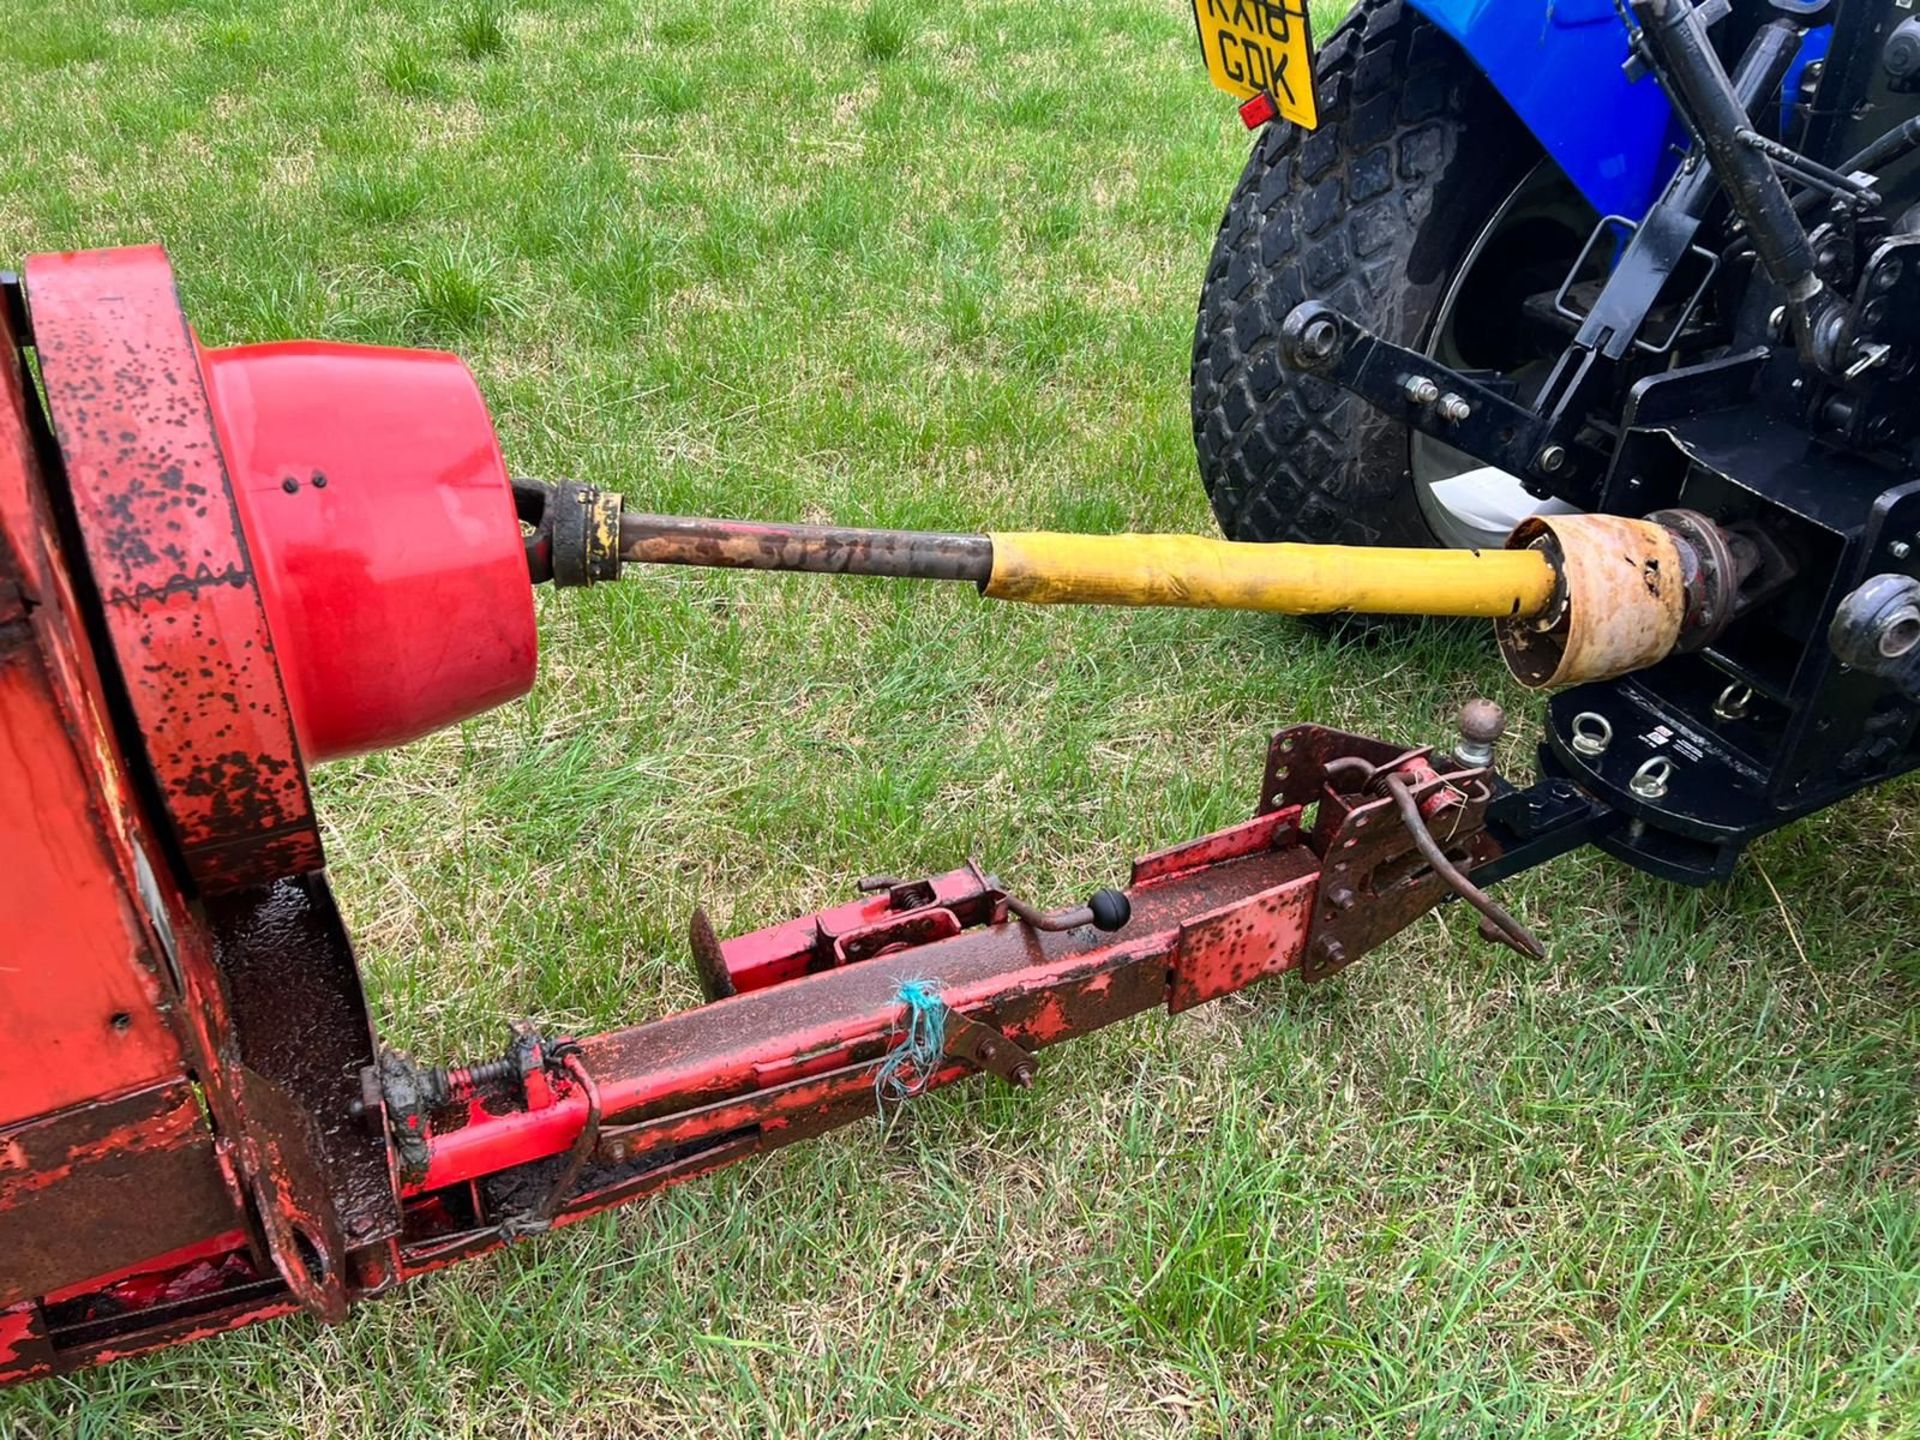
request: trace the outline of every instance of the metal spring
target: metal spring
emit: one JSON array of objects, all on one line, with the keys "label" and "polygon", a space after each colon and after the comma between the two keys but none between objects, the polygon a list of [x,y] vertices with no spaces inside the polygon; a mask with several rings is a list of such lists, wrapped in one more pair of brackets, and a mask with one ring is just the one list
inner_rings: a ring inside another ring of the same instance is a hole
[{"label": "metal spring", "polygon": [[430,1083],[438,1093],[450,1099],[467,1097],[477,1089],[513,1079],[520,1073],[518,1063],[511,1055],[468,1066],[437,1067],[431,1074]]}]

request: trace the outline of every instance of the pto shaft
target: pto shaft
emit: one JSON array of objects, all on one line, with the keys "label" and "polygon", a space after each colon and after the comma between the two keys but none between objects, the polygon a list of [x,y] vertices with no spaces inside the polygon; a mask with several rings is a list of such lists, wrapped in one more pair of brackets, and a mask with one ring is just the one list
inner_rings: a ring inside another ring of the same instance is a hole
[{"label": "pto shaft", "polygon": [[1463,551],[1240,543],[1185,535],[963,534],[767,523],[625,513],[620,496],[568,481],[551,486],[517,480],[515,489],[531,575],[567,587],[616,578],[626,564],[675,565],[971,582],[990,598],[1028,603],[1228,609],[1304,615],[1361,614],[1491,618],[1511,672],[1530,688],[1553,689],[1617,676],[1658,663],[1677,649],[1698,650],[1775,583],[1763,549],[1688,511],[1662,511],[1643,519],[1599,515],[1536,517],[1517,528],[1503,549]]},{"label": "pto shaft", "polygon": [[990,537],[946,533],[762,523],[625,513],[619,520],[619,553],[622,563],[675,565],[988,583],[993,573],[994,547]]},{"label": "pto shaft", "polygon": [[1558,583],[1554,565],[1537,550],[1451,551],[1238,543],[1185,535],[959,534],[773,524],[629,514],[619,518],[620,558],[623,563],[665,564],[974,582],[990,598],[1030,603],[1235,609],[1304,615],[1346,613],[1524,618],[1542,614],[1553,605]]}]

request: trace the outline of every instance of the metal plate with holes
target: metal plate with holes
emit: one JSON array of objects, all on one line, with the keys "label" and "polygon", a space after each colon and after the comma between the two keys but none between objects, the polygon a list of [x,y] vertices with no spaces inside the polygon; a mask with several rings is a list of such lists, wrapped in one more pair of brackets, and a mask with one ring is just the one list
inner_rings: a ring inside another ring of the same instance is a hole
[{"label": "metal plate with holes", "polygon": [[1326,766],[1329,761],[1355,756],[1377,767],[1409,755],[1422,753],[1363,736],[1314,725],[1297,725],[1278,732],[1272,740],[1261,794],[1260,813],[1264,815],[1289,806],[1305,806],[1320,801],[1326,781]]},{"label": "metal plate with holes", "polygon": [[[1328,978],[1396,933],[1452,892],[1421,858],[1389,798],[1347,792],[1328,783],[1328,764],[1353,757],[1377,768],[1427,754],[1424,750],[1405,751],[1385,742],[1315,726],[1294,726],[1274,736],[1261,803],[1264,810],[1319,802],[1312,843],[1323,858],[1321,883],[1313,903],[1311,927],[1301,973],[1310,982]],[[1468,873],[1498,857],[1499,845],[1484,830],[1487,794],[1476,789],[1449,813],[1444,827],[1429,829],[1445,850]],[[1415,800],[1424,802],[1446,783],[1430,781],[1413,789]]]},{"label": "metal plate with holes", "polygon": [[290,709],[200,368],[198,350],[180,307],[166,255],[158,247],[32,256],[26,270],[42,376],[108,637],[186,866],[203,891],[221,891],[321,868],[323,854]]}]

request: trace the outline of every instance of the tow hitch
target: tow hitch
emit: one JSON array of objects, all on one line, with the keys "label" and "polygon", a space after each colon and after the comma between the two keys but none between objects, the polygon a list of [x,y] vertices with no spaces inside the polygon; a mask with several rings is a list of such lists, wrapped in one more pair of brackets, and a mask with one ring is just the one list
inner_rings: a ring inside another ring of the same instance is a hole
[{"label": "tow hitch", "polygon": [[1047,1048],[1153,1008],[1178,1014],[1284,973],[1322,981],[1457,898],[1489,939],[1538,958],[1543,942],[1486,894],[1496,880],[1616,830],[1625,817],[1561,778],[1517,789],[1492,768],[1505,717],[1487,701],[1468,706],[1447,752],[1300,724],[1275,735],[1249,820],[1138,860],[1124,884],[1055,910],[1014,895],[977,863],[926,879],[868,878],[843,905],[727,940],[695,912],[687,948],[708,1004],[633,1028],[580,1038],[516,1024],[502,1054],[465,1065],[422,1064],[375,1041],[353,952],[328,888],[307,765],[400,742],[522,694],[534,681],[533,581],[583,587],[666,563],[969,582],[993,600],[1469,615],[1494,619],[1514,673],[1542,688],[1628,673],[1709,641],[1788,568],[1777,551],[1693,513],[1564,517],[1523,527],[1507,549],[1453,554],[1230,544],[1195,537],[917,534],[650,516],[591,484],[510,482],[472,378],[453,356],[313,343],[202,350],[181,315],[165,256],[153,248],[35,257],[0,340],[0,729],[17,752],[0,785],[0,910],[10,918],[0,1011],[36,1039],[0,1052],[0,1380],[41,1376],[302,1309],[329,1320],[413,1277],[832,1128],[980,1072],[1022,1089],[1042,1081]]}]

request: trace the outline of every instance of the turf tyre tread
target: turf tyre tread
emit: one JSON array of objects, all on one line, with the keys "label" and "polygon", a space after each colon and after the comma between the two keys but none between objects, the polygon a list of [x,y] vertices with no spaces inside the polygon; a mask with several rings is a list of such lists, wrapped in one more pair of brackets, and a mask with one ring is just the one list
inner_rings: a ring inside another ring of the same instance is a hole
[{"label": "turf tyre tread", "polygon": [[1277,122],[1260,135],[1224,213],[1204,284],[1193,346],[1190,392],[1194,438],[1203,483],[1224,533],[1234,539],[1370,545],[1434,545],[1413,490],[1406,430],[1326,381],[1285,371],[1279,360],[1279,335],[1286,313],[1307,298],[1324,299],[1396,343],[1420,347],[1448,280],[1489,212],[1539,155],[1530,138],[1452,41],[1400,0],[1362,0],[1327,40],[1315,65],[1321,127],[1312,133]]}]

